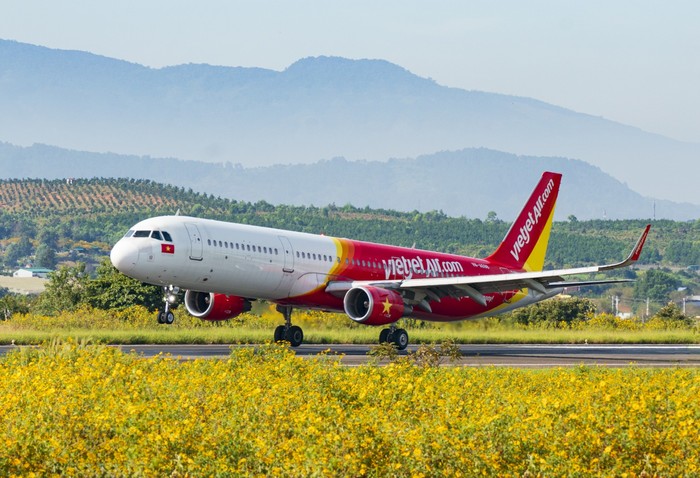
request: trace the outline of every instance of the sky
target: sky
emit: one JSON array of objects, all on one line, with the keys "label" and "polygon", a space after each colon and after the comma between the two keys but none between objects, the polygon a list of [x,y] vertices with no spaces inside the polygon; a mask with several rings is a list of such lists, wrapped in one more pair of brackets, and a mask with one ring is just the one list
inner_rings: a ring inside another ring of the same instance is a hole
[{"label": "sky", "polygon": [[577,111],[623,123],[679,140],[700,143],[700,3],[695,0],[579,0],[519,0],[349,1],[315,0],[249,1],[227,0],[126,0],[114,1],[74,0],[3,0],[0,10],[0,37],[60,49],[81,50],[155,67],[189,63],[253,67],[282,70],[300,58],[323,55],[387,60],[444,86],[530,97]]}]

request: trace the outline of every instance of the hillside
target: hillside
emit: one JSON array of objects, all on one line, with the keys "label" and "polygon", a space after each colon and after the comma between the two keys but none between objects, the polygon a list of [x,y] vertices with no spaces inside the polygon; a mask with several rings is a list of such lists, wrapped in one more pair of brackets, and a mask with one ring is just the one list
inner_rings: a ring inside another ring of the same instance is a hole
[{"label": "hillside", "polygon": [[[0,179],[19,178],[81,178],[130,176],[137,179],[152,180],[231,199],[255,202],[263,200],[273,204],[302,205],[348,204],[408,212],[438,210],[450,215],[484,219],[491,210],[505,221],[513,220],[542,172],[546,170],[561,172],[564,176],[556,217],[560,221],[572,215],[582,220],[603,218],[610,219],[661,218],[677,220],[693,220],[700,217],[700,206],[676,203],[644,197],[600,170],[582,161],[553,157],[526,157],[485,149],[470,149],[385,161],[350,161],[340,158],[310,164],[288,165],[248,168],[237,165],[72,151],[43,145],[20,147],[0,142]],[[122,204],[129,203],[122,197]]]},{"label": "hillside", "polygon": [[0,181],[0,208],[9,213],[36,215],[75,213],[116,212],[137,212],[150,208],[156,210],[176,210],[178,202],[176,198],[178,190],[163,188],[144,182],[126,180],[122,181],[68,179],[64,181],[35,180],[13,181]]},{"label": "hillside", "polygon": [[[48,244],[59,252],[74,249],[75,245],[96,247],[96,255],[105,255],[111,246],[131,226],[140,220],[150,216],[173,213],[179,209],[184,214],[378,242],[480,256],[488,255],[504,236],[510,224],[501,220],[483,221],[478,219],[454,218],[438,212],[410,213],[345,206],[308,207],[290,206],[274,206],[265,202],[253,203],[223,199],[149,181],[106,179],[63,181],[21,180],[0,181],[0,257],[7,259],[11,247],[16,249],[23,242],[27,248],[26,256],[31,256],[41,244]],[[548,266],[557,267],[616,261],[624,257],[644,226],[644,221],[560,221],[554,223],[547,260]],[[682,266],[700,263],[700,221],[688,222],[655,221],[641,262],[648,263],[664,262]]]},{"label": "hillside", "polygon": [[[314,162],[340,156],[356,160],[380,160],[418,156],[429,152],[470,148],[486,148],[532,156],[568,157],[584,160],[643,194],[664,199],[700,204],[693,172],[700,152],[700,146],[673,140],[601,118],[582,114],[533,99],[445,87],[386,61],[321,57],[301,59],[282,71],[191,64],[156,69],[82,52],[56,50],[0,39],[0,140],[22,145],[40,143],[57,145],[71,149],[242,164],[247,167]],[[660,171],[673,180],[658,181]],[[518,172],[503,171],[504,176]]]}]

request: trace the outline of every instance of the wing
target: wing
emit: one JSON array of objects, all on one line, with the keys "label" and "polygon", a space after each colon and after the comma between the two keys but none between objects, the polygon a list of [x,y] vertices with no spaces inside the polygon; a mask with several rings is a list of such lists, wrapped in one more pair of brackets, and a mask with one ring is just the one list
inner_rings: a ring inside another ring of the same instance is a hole
[{"label": "wing", "polygon": [[484,306],[488,303],[485,294],[518,290],[526,288],[545,294],[555,289],[574,286],[629,282],[629,280],[621,279],[582,281],[565,281],[566,276],[596,273],[626,267],[638,260],[651,226],[647,225],[633,249],[625,260],[617,263],[579,268],[531,272],[518,272],[499,274],[444,278],[427,278],[384,281],[343,281],[330,282],[326,288],[327,292],[337,295],[342,295],[353,287],[367,285],[403,291],[411,291],[414,298],[412,302],[429,311],[428,301],[439,301],[444,297],[469,297]]}]

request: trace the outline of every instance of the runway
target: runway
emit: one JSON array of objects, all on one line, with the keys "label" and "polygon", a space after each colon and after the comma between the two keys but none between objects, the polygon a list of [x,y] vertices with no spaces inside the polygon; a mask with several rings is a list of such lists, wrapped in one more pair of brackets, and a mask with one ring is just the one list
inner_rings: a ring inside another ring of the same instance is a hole
[{"label": "runway", "polygon": [[[487,366],[537,368],[550,367],[567,367],[581,365],[616,367],[634,366],[645,367],[700,367],[700,345],[499,345],[459,345],[463,358],[453,365],[466,366]],[[145,357],[151,357],[162,353],[183,359],[226,358],[230,353],[232,347],[251,347],[247,346],[213,345],[130,345],[119,347],[125,351],[132,351]],[[317,356],[325,351],[330,355],[338,355],[343,364],[353,366],[368,363],[372,358],[368,353],[373,345],[304,344],[294,350],[298,356],[309,358]],[[411,345],[401,354],[418,349],[416,345]]]},{"label": "runway", "polygon": [[[487,344],[485,345],[459,345],[463,358],[452,365],[479,367],[487,366],[532,368],[567,367],[580,365],[614,367],[636,366],[641,367],[700,367],[700,345],[577,345]],[[255,347],[255,345],[169,345],[114,345],[125,352],[132,352],[143,357],[154,357],[161,354],[184,360],[203,359],[226,359],[230,354],[232,348],[243,347]],[[324,352],[332,358],[336,358],[346,365],[355,366],[370,362],[372,358],[368,353],[374,345],[316,344],[305,344],[293,350],[299,357],[312,358]],[[18,347],[11,346],[0,346],[0,356]],[[401,355],[417,350],[418,345],[410,345]]]}]

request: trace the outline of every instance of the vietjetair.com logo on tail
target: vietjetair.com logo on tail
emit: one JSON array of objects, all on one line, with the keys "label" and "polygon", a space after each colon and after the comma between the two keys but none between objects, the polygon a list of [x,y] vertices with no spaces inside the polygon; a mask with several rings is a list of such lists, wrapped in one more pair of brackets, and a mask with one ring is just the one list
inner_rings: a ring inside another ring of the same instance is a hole
[{"label": "vietjetair.com logo on tail", "polygon": [[542,270],[553,217],[554,207],[557,199],[561,178],[560,173],[545,172],[501,244],[493,254],[486,259],[490,262],[496,263],[514,270],[524,269],[529,271]]},{"label": "vietjetair.com logo on tail", "polygon": [[521,252],[526,245],[530,244],[532,238],[531,233],[539,223],[543,215],[543,211],[552,192],[555,186],[554,180],[550,179],[544,191],[540,194],[530,212],[528,212],[527,218],[522,226],[510,252],[514,259],[519,262]]}]

